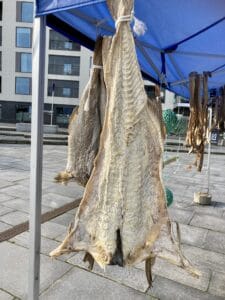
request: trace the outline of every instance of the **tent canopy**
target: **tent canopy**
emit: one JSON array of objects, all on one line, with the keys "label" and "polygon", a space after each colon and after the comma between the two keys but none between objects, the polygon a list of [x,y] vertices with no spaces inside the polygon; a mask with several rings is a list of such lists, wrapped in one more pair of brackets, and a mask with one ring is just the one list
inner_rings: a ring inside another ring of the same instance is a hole
[{"label": "tent canopy", "polygon": [[[194,71],[201,73],[205,71],[210,72],[212,76],[209,80],[209,89],[218,89],[225,84],[225,0],[164,0],[160,1],[156,0],[134,0],[134,13],[135,17],[145,23],[147,29],[145,35],[139,36],[134,34],[138,59],[142,72],[146,77],[160,84],[165,83],[168,89],[188,99],[189,95],[188,79],[189,73]],[[47,25],[59,32],[93,50],[94,42],[98,35],[112,35],[115,30],[114,22],[108,10],[107,5],[105,0],[36,0],[36,16],[47,15]]]}]

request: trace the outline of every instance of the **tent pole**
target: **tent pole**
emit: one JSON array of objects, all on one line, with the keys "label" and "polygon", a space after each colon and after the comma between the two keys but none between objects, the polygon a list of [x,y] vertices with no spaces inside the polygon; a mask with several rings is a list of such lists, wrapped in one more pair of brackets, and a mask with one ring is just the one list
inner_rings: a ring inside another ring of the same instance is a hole
[{"label": "tent pole", "polygon": [[33,36],[32,73],[32,121],[31,144],[30,182],[30,219],[29,228],[30,232],[29,257],[29,272],[28,300],[35,300],[39,299],[40,271],[40,249],[41,227],[41,208],[42,186],[42,167],[43,145],[43,117],[44,95],[44,85],[45,63],[45,53],[46,23],[46,19],[44,15],[42,17],[34,19]]},{"label": "tent pole", "polygon": [[211,106],[208,110],[209,120],[208,129],[209,127],[208,140],[208,149],[207,166],[207,192],[209,195],[210,183],[210,166],[211,150],[211,135],[212,119],[212,108]]}]

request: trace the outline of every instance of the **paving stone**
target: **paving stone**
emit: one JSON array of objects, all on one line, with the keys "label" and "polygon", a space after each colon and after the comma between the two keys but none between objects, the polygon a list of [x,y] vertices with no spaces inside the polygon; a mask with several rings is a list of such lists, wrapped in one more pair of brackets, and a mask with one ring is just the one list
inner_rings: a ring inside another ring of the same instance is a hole
[{"label": "paving stone", "polygon": [[[105,270],[101,269],[97,264],[94,264],[94,267],[92,271],[94,273],[99,274],[105,277],[122,284],[133,288],[142,292],[145,292],[148,288],[148,284],[146,278],[145,272],[141,270],[136,268],[126,267],[125,268],[117,266],[106,266]],[[80,253],[76,254],[71,258],[66,261],[70,263],[72,264],[86,269],[88,268],[88,264],[83,262],[84,253]]]},{"label": "paving stone", "polygon": [[195,214],[192,220],[191,221],[190,225],[203,228],[209,229],[220,232],[225,232],[225,219],[223,218],[215,217],[217,216],[203,215]]},{"label": "paving stone", "polygon": [[1,188],[0,190],[0,203],[2,203],[6,201],[13,200],[11,199],[15,199],[15,197],[13,196],[11,196],[1,192]]},{"label": "paving stone", "polygon": [[29,188],[22,185],[19,185],[15,184],[15,185],[4,188],[1,189],[1,193],[4,193],[11,196],[23,198],[21,199],[29,199],[30,193],[30,192]]},{"label": "paving stone", "polygon": [[2,179],[1,178],[0,185],[0,189],[5,187],[13,185],[12,184],[12,182]]},{"label": "paving stone", "polygon": [[208,288],[210,278],[211,274],[210,270],[205,267],[201,266],[197,266],[196,268],[201,274],[198,278],[192,275],[185,270],[160,259],[157,259],[155,264],[153,267],[153,273],[156,275],[161,276],[187,286],[198,289],[205,292]]},{"label": "paving stone", "polygon": [[221,233],[209,230],[204,244],[204,248],[207,250],[208,250],[225,254],[225,233]]},{"label": "paving stone", "polygon": [[[56,241],[42,236],[41,239],[41,253],[45,255],[49,256],[49,253],[54,249],[59,246],[60,243]],[[9,242],[14,243],[17,245],[27,248],[29,248],[29,232],[27,231],[16,236],[9,240]],[[76,254],[73,253],[69,254],[63,255],[57,258],[58,259],[62,261],[66,261],[74,255]]]},{"label": "paving stone", "polygon": [[66,196],[58,195],[55,193],[50,193],[43,195],[42,200],[42,204],[53,208],[57,208],[73,201],[74,201],[74,199]]},{"label": "paving stone", "polygon": [[0,217],[0,221],[4,222],[10,225],[15,225],[19,224],[28,220],[29,216],[29,215],[23,212],[17,211],[13,211],[15,212],[12,212]]},{"label": "paving stone", "polygon": [[0,232],[2,232],[12,227],[11,225],[1,222],[0,223]]},{"label": "paving stone", "polygon": [[200,205],[196,205],[194,206],[194,210],[197,214],[201,214],[212,215],[221,217],[223,212],[220,208],[216,206],[216,203],[212,201],[212,205],[210,206],[204,205],[206,206]]},{"label": "paving stone", "polygon": [[43,191],[44,194],[49,193],[53,193],[59,195],[60,195],[71,198],[74,200],[82,197],[84,189],[80,186],[74,182],[72,182],[67,185],[58,184],[57,186],[52,187],[48,188]]},{"label": "paving stone", "polygon": [[215,208],[219,209],[220,211],[225,212],[225,203],[220,201],[219,203],[219,201],[215,201]]},{"label": "paving stone", "polygon": [[13,296],[4,291],[0,289],[0,299],[3,300],[12,300],[15,298]]},{"label": "paving stone", "polygon": [[67,212],[67,214],[72,214],[73,217],[75,217],[78,207],[76,208],[75,208]]},{"label": "paving stone", "polygon": [[29,174],[30,175],[28,171],[20,171],[13,168],[13,169],[6,170],[2,170],[1,173],[1,177],[10,182],[15,182],[15,181],[27,178],[29,178]]},{"label": "paving stone", "polygon": [[2,216],[13,211],[13,209],[0,205],[0,216]]},{"label": "paving stone", "polygon": [[[50,181],[43,178],[42,183],[42,188],[43,190],[47,188],[53,187],[57,185],[57,183],[56,183],[52,180],[50,180]],[[20,180],[16,182],[17,184],[25,186],[29,188],[30,186],[30,180],[29,178],[27,179]]]},{"label": "paving stone", "polygon": [[[1,270],[0,275],[0,280],[1,288],[18,297],[22,299],[27,299],[28,272],[28,249],[19,246],[8,242],[2,242],[0,245],[0,254],[1,252],[0,261]],[[41,262],[40,285],[40,290],[43,291],[51,285],[72,267],[67,264],[57,260],[53,260],[47,256],[41,255]]]},{"label": "paving stone", "polygon": [[177,221],[179,223],[188,224],[190,221],[193,215],[193,212],[190,210],[183,210],[175,208],[174,208],[167,210],[169,211],[169,215],[172,221]]},{"label": "paving stone", "polygon": [[61,235],[64,234],[64,238],[67,232],[67,227],[62,225],[51,222],[47,222],[41,225],[41,235],[48,238],[53,239],[57,238],[56,237]]},{"label": "paving stone", "polygon": [[209,293],[222,297],[222,299],[225,299],[225,273],[213,272],[212,277],[209,288]]},{"label": "paving stone", "polygon": [[[182,243],[195,246],[202,247],[203,243],[204,244],[208,231],[207,229],[200,228],[188,225],[183,224],[179,224],[181,236],[181,243]],[[175,237],[177,238],[176,234],[176,230],[174,228],[173,230],[174,234],[175,232]],[[174,227],[174,225],[173,223],[173,229]]]},{"label": "paving stone", "polygon": [[52,222],[63,225],[64,226],[68,227],[70,223],[74,221],[74,216],[70,214],[66,213],[64,214],[63,214],[51,220],[51,222]]},{"label": "paving stone", "polygon": [[157,276],[154,280],[152,288],[148,291],[148,294],[152,295],[160,299],[161,300],[222,300],[222,298],[213,296],[205,292],[200,291],[196,289],[189,287],[186,286],[159,276]]},{"label": "paving stone", "polygon": [[[61,234],[54,238],[54,240],[58,241],[59,242],[63,242],[63,241],[65,238],[67,230],[65,232]],[[68,227],[64,227],[67,229],[68,229]]]},{"label": "paving stone", "polygon": [[194,263],[199,266],[204,266],[209,269],[216,271],[223,272],[225,269],[225,255],[211,251],[206,250],[196,247],[184,245],[183,244],[182,248],[185,255],[188,259]]},{"label": "paving stone", "polygon": [[150,295],[143,294],[133,289],[124,286],[102,277],[81,269],[75,267],[66,274],[54,284],[47,291],[41,295],[40,300],[53,300],[57,299],[78,300],[94,300],[92,299],[103,300],[148,300],[152,299]]},{"label": "paving stone", "polygon": [[[200,174],[194,169],[190,172],[186,171],[185,166],[189,164],[192,159],[185,154],[180,154],[180,167],[171,164],[171,168],[166,173],[166,184],[174,192],[174,201],[170,210],[180,224],[183,247],[195,246],[187,251],[187,256],[189,257],[207,272],[214,271],[213,276],[216,278],[215,283],[210,285],[213,295],[203,292],[198,289],[188,287],[188,285],[199,285],[202,290],[205,286],[203,282],[194,283],[182,273],[173,270],[178,267],[170,268],[166,266],[162,271],[160,279],[170,281],[164,277],[175,279],[178,282],[172,281],[175,287],[170,286],[171,294],[175,295],[176,289],[178,296],[173,298],[173,300],[178,299],[179,295],[185,300],[184,290],[189,296],[196,295],[196,299],[219,299],[212,290],[217,288],[216,284],[218,280],[218,289],[222,299],[225,299],[223,293],[225,289],[222,281],[215,277],[217,273],[224,281],[223,273],[225,268],[224,263],[224,243],[222,233],[213,232],[209,230],[209,233],[205,241],[206,232],[209,228],[221,231],[224,227],[222,220],[225,220],[225,174],[221,167],[225,162],[225,157],[216,156],[212,156],[211,171],[211,188],[213,196],[213,206],[205,207],[193,205],[193,192],[201,189],[205,170]],[[10,146],[1,145],[1,154],[0,161],[1,177],[4,181],[11,182],[12,186],[8,187],[0,186],[0,201],[3,206],[24,211],[28,211],[28,207],[24,202],[28,203],[29,197],[29,172],[30,146],[18,145],[8,145]],[[55,183],[53,180],[57,172],[63,169],[66,163],[66,157],[67,147],[57,146],[44,146],[43,195],[50,194],[56,194],[65,199],[67,197],[74,201],[76,193],[82,195],[84,189],[72,182],[65,186]],[[58,241],[65,238],[68,224],[69,214],[73,220],[76,210],[72,210],[67,213],[47,223],[55,223],[57,228],[53,225],[42,225],[43,229],[42,233],[46,234],[48,238],[42,237],[42,251],[46,259],[49,252],[58,245]],[[133,284],[138,289],[143,290],[144,285],[139,275],[136,285],[132,283],[136,278],[131,269],[131,274],[120,272],[120,267],[116,273],[110,273],[107,269],[105,274],[95,269],[93,271],[97,274],[89,273],[94,278],[102,278],[99,276],[104,276],[111,279],[103,279],[107,282],[112,282],[113,279],[123,283],[122,284],[115,283],[119,288],[124,285],[130,286]],[[195,215],[200,215],[202,220],[207,219],[206,226],[199,225],[199,227],[186,225],[188,223],[187,210],[190,213],[194,211]],[[20,245],[27,246],[27,240],[25,233],[15,237],[14,244],[10,244],[17,249]],[[53,265],[60,260],[70,260],[71,256],[64,255],[54,260],[50,260]],[[15,266],[8,263],[7,267],[14,273]],[[4,223],[0,222],[0,227],[9,228],[12,227]],[[142,263],[138,271],[144,276],[143,267]],[[79,268],[86,268],[80,260]],[[206,253],[198,248],[204,245]],[[82,288],[83,296],[86,291],[86,286]],[[44,207],[44,211],[52,209],[48,207]],[[26,274],[25,278],[21,285],[28,279]],[[72,291],[76,292],[76,288],[71,287]],[[130,297],[125,295],[124,299],[130,299]],[[57,225],[67,225],[59,228]],[[112,270],[117,270],[117,267],[112,267]],[[104,284],[98,289],[101,291]],[[2,283],[0,279],[0,288],[2,287]],[[18,185],[24,187],[18,189]],[[62,279],[62,287],[65,281]],[[64,299],[64,296],[57,299]],[[6,191],[11,193],[6,195]],[[219,219],[219,224],[215,220]],[[51,284],[55,281],[51,279]],[[193,289],[195,293],[189,291]],[[70,299],[75,299],[72,295]],[[58,204],[62,203],[59,199]],[[55,240],[48,239],[53,237]],[[223,218],[219,216],[223,214]],[[208,221],[209,217],[213,217]],[[185,282],[189,280],[189,284]],[[221,252],[216,253],[212,251]],[[169,296],[169,289],[167,292]]]},{"label": "paving stone", "polygon": [[14,243],[18,245],[23,247],[28,248],[29,236],[29,232],[25,231],[27,232],[24,232],[20,234],[17,235],[9,240],[9,242]]},{"label": "paving stone", "polygon": [[[13,199],[15,200],[6,201],[2,204],[6,207],[12,208],[12,209],[24,212],[29,213],[30,208],[29,206],[29,202],[28,198],[27,200],[17,199]],[[52,208],[44,205],[42,205],[42,213],[44,213],[48,211],[52,210]]]}]

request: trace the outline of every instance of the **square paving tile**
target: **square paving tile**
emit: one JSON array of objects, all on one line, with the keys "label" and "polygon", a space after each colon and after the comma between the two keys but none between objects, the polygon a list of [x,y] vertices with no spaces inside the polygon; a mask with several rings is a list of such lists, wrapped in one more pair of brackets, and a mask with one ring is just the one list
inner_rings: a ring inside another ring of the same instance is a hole
[{"label": "square paving tile", "polygon": [[29,215],[23,212],[18,211],[14,211],[0,217],[0,221],[4,222],[10,225],[16,225],[26,221],[28,221]]},{"label": "square paving tile", "polygon": [[82,270],[78,268],[73,268],[65,275],[54,284],[45,292],[41,295],[40,300],[54,300],[58,299],[77,300],[94,300],[92,299],[101,300],[148,300],[152,299],[150,295],[143,294],[133,289],[129,288],[107,279],[101,276],[96,275],[85,270]]},{"label": "square paving tile", "polygon": [[[11,243],[7,242],[0,243],[0,254],[1,252],[0,261],[1,270],[0,275],[0,288],[22,299],[27,299],[28,277],[28,251],[27,249]],[[40,285],[40,290],[43,291],[51,285],[71,268],[71,266],[63,262],[57,260],[53,260],[47,256],[41,255],[41,262]]]}]

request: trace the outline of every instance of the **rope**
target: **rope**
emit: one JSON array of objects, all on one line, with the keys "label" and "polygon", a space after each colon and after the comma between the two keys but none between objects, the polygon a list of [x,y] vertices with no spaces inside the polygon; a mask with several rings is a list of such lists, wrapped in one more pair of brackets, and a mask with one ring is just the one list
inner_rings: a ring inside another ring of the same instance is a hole
[{"label": "rope", "polygon": [[94,65],[93,63],[92,68],[93,69],[103,69],[103,66],[99,65]]},{"label": "rope", "polygon": [[133,19],[133,13],[129,15],[120,16],[115,22],[115,28],[117,29],[119,23],[122,22],[131,22]]}]

